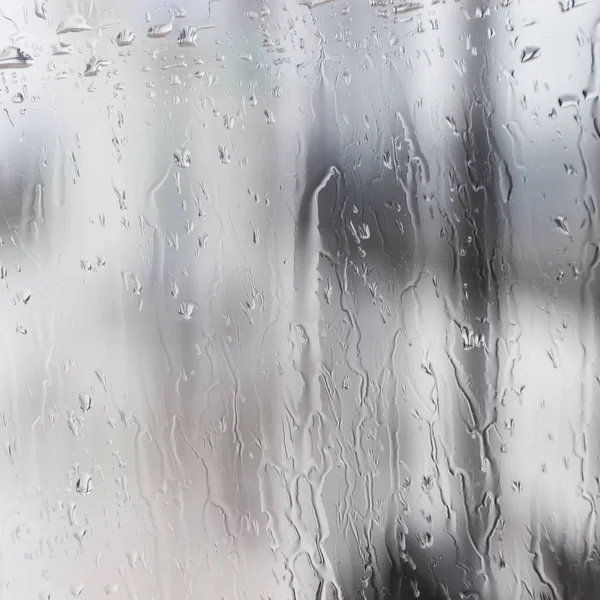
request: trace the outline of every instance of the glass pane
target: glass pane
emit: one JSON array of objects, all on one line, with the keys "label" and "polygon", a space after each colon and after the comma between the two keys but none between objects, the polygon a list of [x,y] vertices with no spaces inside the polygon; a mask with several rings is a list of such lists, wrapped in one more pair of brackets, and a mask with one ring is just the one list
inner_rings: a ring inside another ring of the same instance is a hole
[{"label": "glass pane", "polygon": [[3,0],[0,10],[0,240],[2,500],[1,598],[229,599],[572,599],[593,597],[598,583],[599,393],[598,333],[599,177],[600,8],[595,2],[347,0],[201,1],[178,5],[152,0]]}]

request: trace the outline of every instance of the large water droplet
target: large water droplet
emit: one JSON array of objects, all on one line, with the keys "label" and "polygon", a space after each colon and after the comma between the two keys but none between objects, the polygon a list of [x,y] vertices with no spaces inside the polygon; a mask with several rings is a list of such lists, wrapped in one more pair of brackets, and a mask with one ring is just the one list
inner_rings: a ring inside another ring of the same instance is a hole
[{"label": "large water droplet", "polygon": [[117,45],[121,47],[126,46],[132,45],[135,39],[135,33],[130,29],[125,29],[117,34],[116,41]]}]

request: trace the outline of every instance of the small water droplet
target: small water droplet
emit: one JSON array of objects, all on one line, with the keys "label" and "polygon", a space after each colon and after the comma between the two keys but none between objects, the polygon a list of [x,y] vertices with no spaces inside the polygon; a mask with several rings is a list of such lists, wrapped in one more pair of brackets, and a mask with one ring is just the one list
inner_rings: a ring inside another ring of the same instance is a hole
[{"label": "small water droplet", "polygon": [[118,593],[119,589],[119,584],[117,583],[113,583],[115,584],[106,584],[104,588],[106,595],[113,595]]},{"label": "small water droplet", "polygon": [[[83,582],[78,584],[73,584],[71,587],[71,594],[75,597],[79,597],[83,593],[84,587]],[[86,534],[87,533],[85,529],[80,529],[74,534],[76,539],[81,542]]]},{"label": "small water droplet", "polygon": [[84,393],[79,395],[79,399],[81,410],[85,412],[89,411],[92,407],[92,399],[89,395]]},{"label": "small water droplet", "polygon": [[92,483],[92,478],[90,474],[84,473],[78,480],[76,484],[76,492],[80,494],[85,495],[90,494],[93,488]]},{"label": "small water droplet", "polygon": [[179,315],[183,317],[184,319],[189,320],[191,319],[196,308],[196,304],[192,302],[181,302],[179,308]]},{"label": "small water droplet", "polygon": [[265,120],[267,124],[273,124],[275,123],[275,119],[274,115],[272,111],[268,109],[267,108],[264,112]]},{"label": "small water droplet", "polygon": [[541,48],[534,46],[526,46],[521,53],[520,59],[522,64],[538,58],[541,54]]},{"label": "small water droplet", "polygon": [[108,60],[105,60],[101,58],[97,57],[92,57],[86,66],[84,73],[84,77],[94,77],[98,75],[101,69],[110,65],[112,63]]},{"label": "small water droplet", "polygon": [[178,45],[182,47],[196,47],[197,27],[189,26],[191,27],[185,27],[181,29],[180,34],[177,41]]},{"label": "small water droplet", "polygon": [[578,263],[574,261],[570,261],[569,266],[571,267],[573,278],[578,279],[580,275],[580,271]]},{"label": "small water droplet", "polygon": [[560,0],[559,5],[562,13],[568,12],[585,4],[586,4],[586,0]]},{"label": "small water droplet", "polygon": [[39,0],[36,0],[34,11],[35,15],[42,19],[47,20],[48,16],[47,15],[46,3]]},{"label": "small water droplet", "polygon": [[[83,538],[87,535],[87,530],[82,527],[78,527],[73,534],[73,536],[79,543],[83,542]],[[80,596],[83,591],[83,585],[81,582],[77,588],[71,588],[71,592],[75,597]]]},{"label": "small water droplet", "polygon": [[18,294],[17,297],[24,305],[27,305],[31,299],[32,295],[33,294],[29,291],[25,291]]},{"label": "small water droplet", "polygon": [[223,164],[229,164],[231,161],[230,155],[227,147],[225,146],[220,146],[218,147],[219,155],[220,159]]},{"label": "small water droplet", "polygon": [[67,55],[71,54],[73,50],[73,46],[71,44],[61,41],[58,44],[53,46],[52,53],[55,56]]},{"label": "small water droplet", "polygon": [[75,33],[88,31],[92,30],[92,26],[88,23],[84,17],[78,14],[73,14],[62,21],[57,28],[56,32],[60,35],[67,33]]},{"label": "small water droplet", "polygon": [[568,226],[567,219],[565,216],[557,216],[553,218],[553,221],[561,233],[562,233],[572,239],[572,236]]},{"label": "small water droplet", "polygon": [[394,6],[393,10],[395,14],[400,14],[409,12],[421,9],[425,6],[420,2],[414,2],[408,1],[406,2],[402,2]]},{"label": "small water droplet", "polygon": [[189,149],[185,148],[175,150],[174,155],[175,163],[177,167],[182,168],[188,168],[191,163],[191,155]]}]

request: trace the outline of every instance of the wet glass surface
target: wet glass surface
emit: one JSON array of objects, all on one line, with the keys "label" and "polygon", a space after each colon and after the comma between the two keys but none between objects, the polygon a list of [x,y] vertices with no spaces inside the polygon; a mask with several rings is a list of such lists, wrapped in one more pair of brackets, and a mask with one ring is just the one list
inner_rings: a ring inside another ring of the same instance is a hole
[{"label": "wet glass surface", "polygon": [[196,2],[178,5],[152,0],[3,0],[0,7],[0,425],[1,599],[60,598],[279,600],[330,599],[589,600],[600,590],[597,505],[600,490],[599,329],[600,8],[597,2],[524,0],[403,2],[355,0]]}]

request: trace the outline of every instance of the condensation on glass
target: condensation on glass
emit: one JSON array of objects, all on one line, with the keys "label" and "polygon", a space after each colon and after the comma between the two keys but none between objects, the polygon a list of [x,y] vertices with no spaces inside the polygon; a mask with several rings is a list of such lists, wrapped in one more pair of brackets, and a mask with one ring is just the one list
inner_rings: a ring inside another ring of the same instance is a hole
[{"label": "condensation on glass", "polygon": [[600,450],[598,315],[600,247],[599,4],[575,0],[349,0],[195,1],[180,5],[154,0],[2,0],[0,8],[0,482],[0,597],[9,600],[69,598],[275,600],[338,599],[589,600],[600,590],[599,522]]}]

